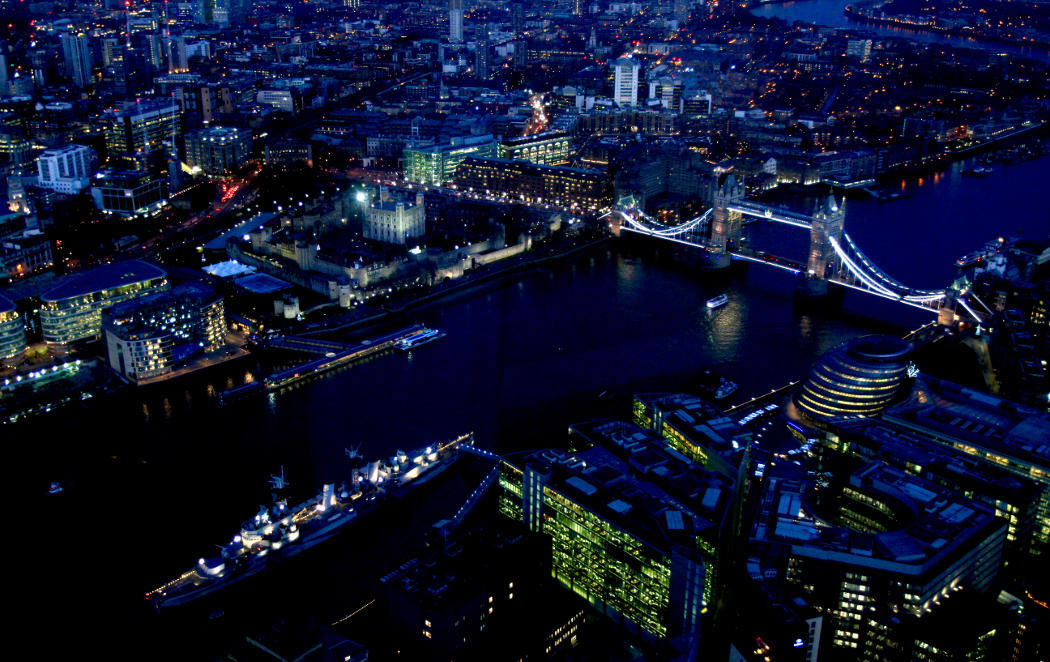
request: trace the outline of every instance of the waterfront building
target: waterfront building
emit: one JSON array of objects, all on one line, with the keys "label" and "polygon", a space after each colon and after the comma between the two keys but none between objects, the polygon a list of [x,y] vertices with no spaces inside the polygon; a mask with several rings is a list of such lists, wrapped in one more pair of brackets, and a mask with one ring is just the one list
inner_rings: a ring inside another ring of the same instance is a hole
[{"label": "waterfront building", "polygon": [[151,217],[161,212],[167,203],[168,181],[144,171],[105,169],[98,173],[92,183],[91,193],[96,207],[105,213],[130,219]]},{"label": "waterfront building", "polygon": [[602,210],[612,205],[612,185],[607,175],[598,170],[534,164],[524,161],[510,161],[501,159],[472,157],[463,161],[456,173],[455,181],[458,188],[495,197],[540,204],[547,204],[575,209],[581,212]]},{"label": "waterfront building", "polygon": [[187,283],[168,290],[151,294],[109,307],[103,312],[102,319],[108,362],[113,369],[132,379],[143,379],[169,373],[172,369],[200,352],[214,351],[223,345],[227,331],[227,324],[223,297],[208,287],[193,283]]},{"label": "waterfront building", "polygon": [[806,418],[818,421],[875,415],[885,409],[900,395],[908,377],[908,355],[912,347],[905,341],[887,336],[866,336],[845,342],[821,357],[795,396],[794,403]]},{"label": "waterfront building", "polygon": [[364,238],[396,244],[404,245],[411,239],[425,235],[425,216],[424,195],[418,194],[412,199],[393,199],[384,187],[380,194],[380,198],[370,204],[362,226]]},{"label": "waterfront building", "polygon": [[71,277],[41,295],[39,315],[42,337],[48,344],[61,350],[67,348],[74,343],[99,339],[102,331],[102,311],[107,307],[170,288],[166,273],[156,266],[137,260],[129,260],[96,267]]},{"label": "waterfront building", "polygon": [[20,362],[26,348],[26,335],[23,320],[14,303],[2,294],[0,294],[0,364],[10,365]]},{"label": "waterfront building", "polygon": [[946,381],[922,375],[916,382],[908,399],[884,412],[882,417],[885,421],[915,433],[937,445],[1033,481],[1043,487],[1038,506],[1037,525],[1033,534],[1032,555],[1045,557],[1050,539],[1050,413],[975,391]]},{"label": "waterfront building", "polygon": [[614,101],[622,108],[633,108],[637,104],[640,70],[639,61],[626,57],[614,61]]},{"label": "waterfront building", "polygon": [[488,158],[496,156],[496,141],[492,135],[454,137],[448,143],[423,147],[406,147],[403,152],[404,172],[406,181],[436,186],[440,186],[452,181],[459,166],[467,157]]},{"label": "waterfront building", "polygon": [[950,595],[965,588],[980,593],[992,588],[1000,566],[1007,525],[992,509],[951,490],[874,461],[846,477],[815,486],[798,466],[778,465],[766,476],[749,537],[757,575],[780,578],[805,602],[827,614],[822,636],[836,659],[895,660],[893,652],[903,645],[894,631],[901,618],[927,619]]},{"label": "waterfront building", "polygon": [[80,145],[69,145],[64,147],[45,150],[38,158],[38,177],[37,182],[39,186],[59,193],[74,194],[89,186],[98,164],[97,154],[91,148]]},{"label": "waterfront building", "polygon": [[506,457],[500,465],[499,510],[504,516],[524,523],[530,530],[551,540],[551,577],[637,636],[651,641],[695,645],[698,640],[702,616],[716,600],[719,535],[730,503],[730,489],[722,477],[705,471],[672,450],[656,435],[620,421],[598,421],[570,426],[573,454],[554,449]]},{"label": "waterfront building", "polygon": [[569,150],[572,138],[566,133],[549,131],[531,135],[506,139],[498,145],[497,154],[499,159],[514,160],[522,160],[542,165],[567,165],[569,161]]},{"label": "waterfront building", "polygon": [[251,157],[252,151],[252,136],[250,131],[233,127],[221,127],[215,126],[192,132],[186,136],[186,155],[188,164],[210,175],[228,174],[245,166]]},{"label": "waterfront building", "polygon": [[159,151],[164,148],[164,143],[171,140],[172,135],[181,132],[181,118],[179,108],[175,102],[165,99],[153,99],[133,103],[120,110],[108,110],[103,114],[106,148],[109,159],[130,158]]}]

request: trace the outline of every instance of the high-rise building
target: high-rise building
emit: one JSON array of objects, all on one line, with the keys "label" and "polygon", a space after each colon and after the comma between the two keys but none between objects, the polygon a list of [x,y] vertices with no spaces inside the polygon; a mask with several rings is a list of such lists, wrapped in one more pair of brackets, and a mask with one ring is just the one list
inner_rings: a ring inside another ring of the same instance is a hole
[{"label": "high-rise building", "polygon": [[42,337],[50,345],[63,348],[80,341],[99,339],[102,332],[102,311],[107,307],[170,288],[166,273],[156,266],[137,260],[130,260],[100,266],[65,279],[60,284],[41,295],[39,312]]},{"label": "high-rise building", "polygon": [[178,106],[172,101],[164,99],[156,99],[127,104],[122,110],[108,110],[104,114],[106,146],[109,159],[146,155],[163,149],[165,142],[170,141],[172,135],[181,131],[181,116]]},{"label": "high-rise building", "polygon": [[92,66],[91,50],[87,35],[83,33],[74,34],[70,33],[60,34],[66,73],[76,87],[86,87],[94,82]]},{"label": "high-rise building", "polygon": [[39,186],[61,193],[74,194],[89,186],[98,164],[97,154],[91,148],[79,145],[69,145],[64,147],[46,150],[38,157],[38,177],[37,182]]},{"label": "high-rise building", "polygon": [[463,11],[462,0],[449,0],[449,41],[453,43],[461,43],[463,40]]},{"label": "high-rise building", "polygon": [[492,53],[489,38],[489,28],[488,24],[479,26],[475,39],[475,77],[482,80],[486,80],[490,76]]},{"label": "high-rise building", "polygon": [[512,32],[516,35],[520,35],[524,30],[525,21],[524,20],[525,13],[524,0],[514,0],[511,4],[510,8],[511,22],[511,26]]},{"label": "high-rise building", "polygon": [[635,107],[637,103],[640,69],[639,63],[634,59],[625,57],[614,61],[614,101],[621,107]]}]

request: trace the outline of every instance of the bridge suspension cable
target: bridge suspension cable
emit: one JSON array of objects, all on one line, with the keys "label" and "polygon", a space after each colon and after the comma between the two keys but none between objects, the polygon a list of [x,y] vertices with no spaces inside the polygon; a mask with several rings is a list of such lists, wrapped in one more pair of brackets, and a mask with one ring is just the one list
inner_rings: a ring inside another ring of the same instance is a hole
[{"label": "bridge suspension cable", "polygon": [[932,297],[932,301],[943,297],[943,291],[921,290],[911,288],[898,281],[887,274],[870,260],[859,248],[849,235],[843,231],[842,236],[849,248],[853,253],[867,268],[869,274],[880,281],[885,285],[895,290],[909,292],[911,297]]}]

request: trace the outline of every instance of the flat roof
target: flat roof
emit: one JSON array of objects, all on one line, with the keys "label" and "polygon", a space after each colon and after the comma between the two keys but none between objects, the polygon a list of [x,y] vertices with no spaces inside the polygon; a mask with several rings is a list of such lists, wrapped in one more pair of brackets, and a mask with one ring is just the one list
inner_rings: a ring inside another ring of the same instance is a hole
[{"label": "flat roof", "polygon": [[256,294],[268,294],[282,291],[293,288],[292,285],[284,281],[264,273],[257,273],[250,275],[241,277],[234,280],[235,285],[243,289]]},{"label": "flat roof", "polygon": [[0,294],[0,313],[4,313],[9,312],[15,310],[15,304],[1,293]]},{"label": "flat roof", "polygon": [[151,264],[138,260],[128,260],[99,266],[79,274],[42,294],[41,301],[59,301],[121,286],[162,278],[167,275],[165,271]]},{"label": "flat roof", "polygon": [[204,245],[207,250],[224,250],[228,239],[241,237],[261,227],[268,222],[277,217],[277,214],[270,212],[260,212],[244,222],[208,242]]}]

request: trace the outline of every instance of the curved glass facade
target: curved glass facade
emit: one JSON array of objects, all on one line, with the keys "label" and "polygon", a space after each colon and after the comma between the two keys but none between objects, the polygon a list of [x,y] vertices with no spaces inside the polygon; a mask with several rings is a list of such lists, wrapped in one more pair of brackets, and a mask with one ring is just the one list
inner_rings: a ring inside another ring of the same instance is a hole
[{"label": "curved glass facade", "polygon": [[100,337],[102,324],[102,310],[107,307],[170,288],[165,272],[149,264],[133,260],[101,266],[83,274],[79,277],[42,294],[39,314],[43,339],[50,345],[64,345],[83,340],[92,340]]},{"label": "curved glass facade", "polygon": [[795,396],[795,404],[808,417],[821,420],[870,416],[880,412],[892,403],[907,378],[907,359],[911,346],[906,341],[887,336],[865,336],[840,345],[823,356]]}]

